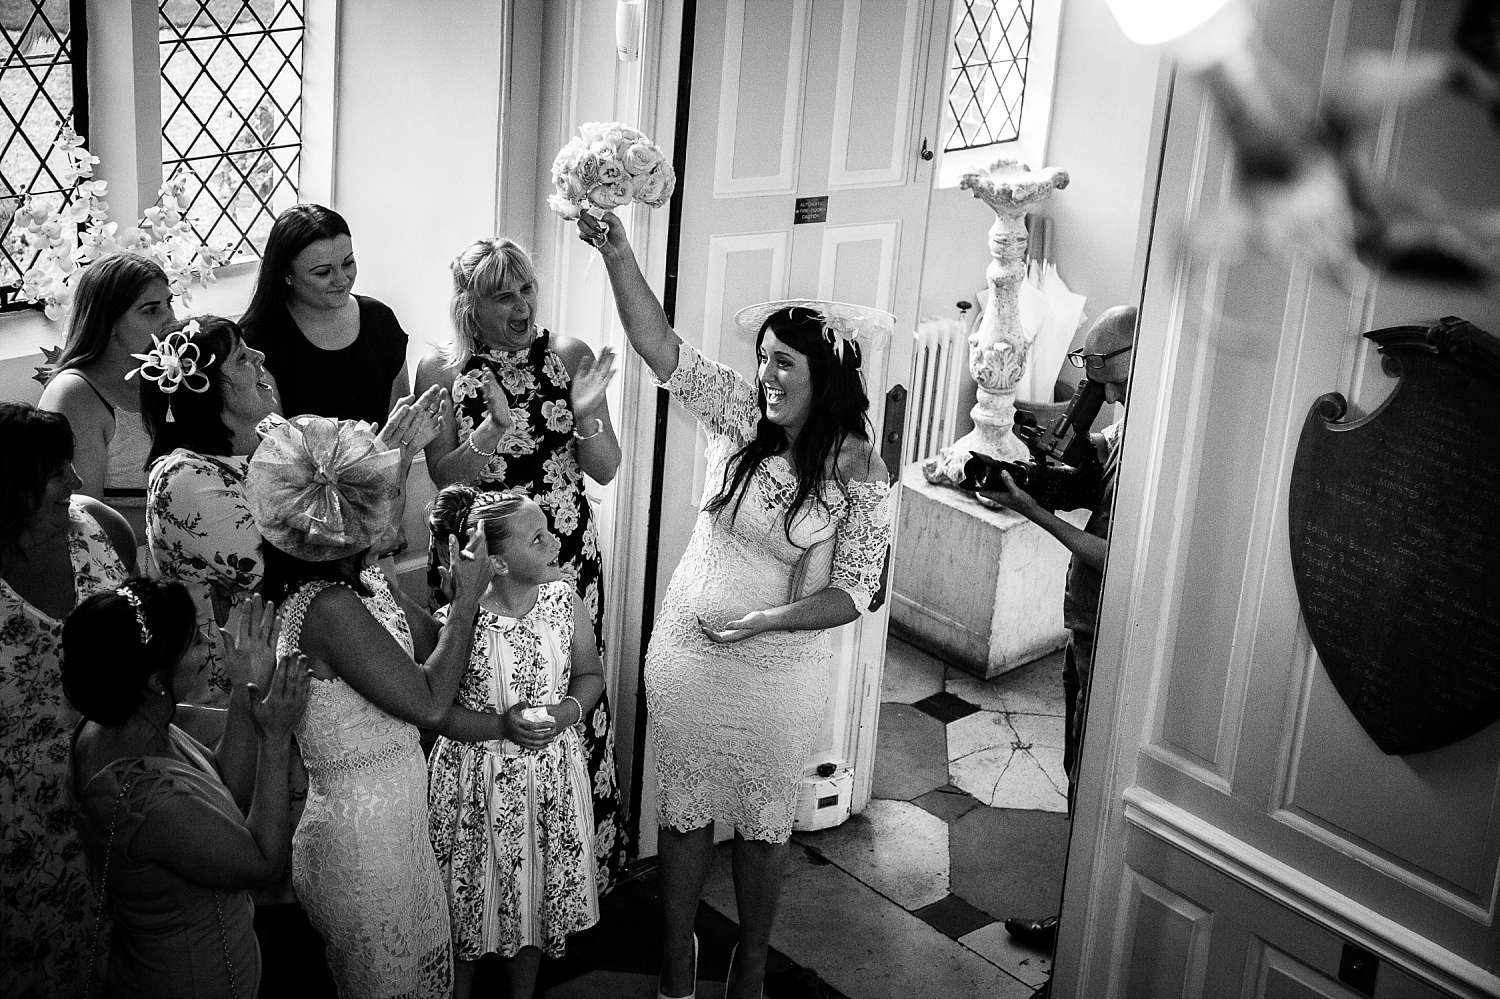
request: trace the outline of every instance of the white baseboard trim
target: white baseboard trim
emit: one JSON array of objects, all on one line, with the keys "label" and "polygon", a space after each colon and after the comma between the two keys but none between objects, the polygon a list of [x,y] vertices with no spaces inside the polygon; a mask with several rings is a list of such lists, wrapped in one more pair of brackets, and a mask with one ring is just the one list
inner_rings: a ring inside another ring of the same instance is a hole
[{"label": "white baseboard trim", "polygon": [[1136,786],[1124,792],[1125,819],[1129,824],[1255,890],[1283,906],[1374,953],[1418,978],[1463,999],[1491,999],[1500,994],[1500,976],[1472,963],[1273,856],[1233,836],[1192,813]]}]

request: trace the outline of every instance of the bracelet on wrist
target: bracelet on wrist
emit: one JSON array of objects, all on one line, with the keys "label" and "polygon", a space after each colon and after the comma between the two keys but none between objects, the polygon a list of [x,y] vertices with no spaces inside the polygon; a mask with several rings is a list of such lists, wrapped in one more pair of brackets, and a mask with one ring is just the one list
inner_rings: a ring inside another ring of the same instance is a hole
[{"label": "bracelet on wrist", "polygon": [[498,452],[499,441],[497,441],[493,449],[488,452],[480,450],[474,441],[474,435],[472,432],[465,440],[465,445],[476,454],[485,458],[493,458]]},{"label": "bracelet on wrist", "polygon": [[572,700],[577,708],[579,714],[578,721],[573,724],[581,724],[583,720],[584,714],[581,704],[575,696],[570,694],[564,696],[559,703],[560,705],[563,701]]},{"label": "bracelet on wrist", "polygon": [[592,433],[585,435],[579,434],[575,426],[573,433],[573,437],[578,440],[583,441],[594,439],[602,434],[605,428],[604,422],[602,418],[594,417],[595,428]]}]

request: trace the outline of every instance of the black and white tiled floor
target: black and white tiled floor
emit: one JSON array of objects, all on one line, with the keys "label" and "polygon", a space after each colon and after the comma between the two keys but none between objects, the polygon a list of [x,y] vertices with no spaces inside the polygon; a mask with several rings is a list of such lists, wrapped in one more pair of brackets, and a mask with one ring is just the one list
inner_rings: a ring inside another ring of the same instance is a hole
[{"label": "black and white tiled floor", "polygon": [[[1061,767],[1063,717],[1060,652],[987,682],[951,668],[892,636],[888,646],[872,799],[866,811],[834,829],[794,835],[765,994],[772,999],[855,999],[939,995],[1025,999],[1050,971],[1050,954],[1016,945],[1002,928],[1004,918],[1039,918],[1057,914],[1067,845],[1066,786]],[[655,999],[657,927],[654,875],[648,864],[643,873],[608,896],[601,925],[570,939],[566,958],[545,962],[539,994],[552,999],[611,997]],[[727,849],[721,847],[698,915],[700,999],[719,999],[736,925]],[[499,967],[482,963],[475,995],[505,995]]]}]

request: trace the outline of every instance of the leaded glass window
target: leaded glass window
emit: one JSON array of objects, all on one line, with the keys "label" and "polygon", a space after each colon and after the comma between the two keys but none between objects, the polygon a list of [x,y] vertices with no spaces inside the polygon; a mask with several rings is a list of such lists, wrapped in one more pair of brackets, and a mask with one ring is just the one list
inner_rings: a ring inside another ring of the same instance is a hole
[{"label": "leaded glass window", "polygon": [[301,133],[304,0],[160,0],[161,85],[164,179],[186,169],[196,177],[187,190],[193,202],[188,211],[205,241],[230,247],[230,260],[258,258],[276,214],[297,202]]},{"label": "leaded glass window", "polygon": [[77,111],[79,131],[86,131],[86,97],[83,72],[74,73],[72,26],[75,14],[82,34],[83,0],[0,0],[0,97],[5,118],[0,137],[0,287],[18,284],[22,272],[31,265],[34,254],[13,247],[11,212],[27,196],[57,209],[68,200],[72,186],[59,179],[66,162],[52,145]]},{"label": "leaded glass window", "polygon": [[949,152],[1016,140],[1020,134],[1030,52],[1034,0],[958,0],[959,18],[953,37],[947,105],[952,127],[943,149]]}]

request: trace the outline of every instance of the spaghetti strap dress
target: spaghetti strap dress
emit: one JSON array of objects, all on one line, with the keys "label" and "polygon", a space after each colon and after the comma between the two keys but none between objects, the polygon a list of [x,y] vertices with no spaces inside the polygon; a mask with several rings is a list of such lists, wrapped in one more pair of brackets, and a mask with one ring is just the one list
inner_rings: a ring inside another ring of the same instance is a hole
[{"label": "spaghetti strap dress", "polygon": [[203,821],[244,826],[244,817],[217,772],[207,749],[174,725],[167,732],[177,757],[139,757],[116,760],[91,778],[79,794],[80,827],[91,858],[103,877],[108,907],[113,920],[105,991],[110,997],[149,999],[249,999],[256,995],[260,976],[260,953],[253,927],[253,906],[248,891],[219,891],[193,883],[159,864],[132,859],[132,845],[152,810],[171,806],[175,798],[190,797],[209,808]]}]

